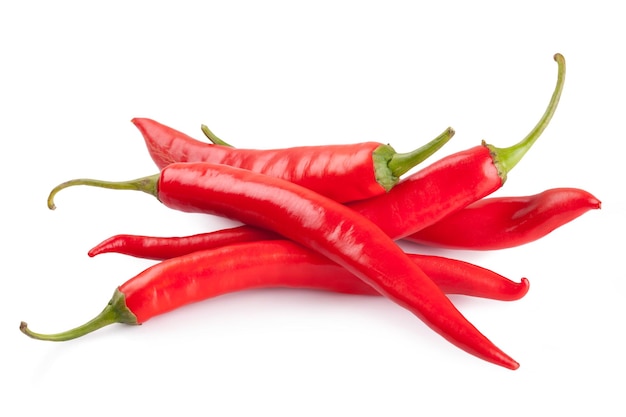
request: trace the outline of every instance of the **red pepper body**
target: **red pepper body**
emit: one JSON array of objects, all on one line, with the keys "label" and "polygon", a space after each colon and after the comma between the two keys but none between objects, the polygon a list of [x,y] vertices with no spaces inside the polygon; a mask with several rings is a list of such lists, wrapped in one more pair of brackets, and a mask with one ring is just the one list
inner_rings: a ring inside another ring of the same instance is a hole
[{"label": "red pepper body", "polygon": [[[155,316],[197,301],[240,290],[268,287],[287,287],[316,289],[353,294],[378,295],[374,289],[339,265],[293,242],[279,240],[225,246],[212,250],[198,251],[163,261],[145,270],[116,289],[112,298],[100,314],[88,322],[71,330],[53,334],[33,333],[25,322],[21,322],[20,329],[24,334],[35,339],[53,341],[65,341],[77,338],[113,323],[140,324]],[[515,283],[493,272],[471,264],[447,258],[407,254],[408,259],[418,265],[424,264],[426,272],[430,274],[442,291],[505,300],[519,299],[527,293],[529,287],[528,280],[524,278],[520,283]]]},{"label": "red pepper body", "polygon": [[521,245],[538,239],[587,212],[593,209],[600,209],[601,202],[587,191],[575,188],[556,188],[547,190],[535,195],[514,197],[503,197],[480,200],[434,224],[421,230],[407,238],[407,240],[431,246],[460,249],[487,250],[501,249]]},{"label": "red pepper body", "polygon": [[400,181],[390,192],[371,199],[352,203],[348,207],[358,212],[380,227],[393,239],[403,238],[439,221],[445,217],[492,193],[501,187],[503,183],[488,147],[481,145],[446,156]]},{"label": "red pepper body", "polygon": [[395,243],[382,230],[362,216],[345,206],[305,188],[283,180],[228,166],[198,163],[170,164],[161,171],[157,186],[157,197],[165,206],[182,211],[215,214],[274,231],[319,253],[342,266],[391,300],[411,311],[437,332],[457,346],[483,359],[515,370],[519,365],[484,336],[457,310],[446,296],[421,269],[417,267]]},{"label": "red pepper body", "polygon": [[[495,250],[509,248],[529,243],[539,239],[587,212],[601,207],[601,202],[587,191],[575,188],[555,188],[530,196],[499,197],[482,199],[403,239],[419,244],[450,249],[475,250]],[[237,243],[281,239],[280,235],[250,226],[245,225],[236,227],[188,236],[174,237],[162,237],[127,235],[115,235],[98,244],[87,253],[91,256],[114,252],[144,258],[161,260],[197,251]]]},{"label": "red pepper body", "polygon": [[337,201],[344,202],[359,200],[382,194],[386,191],[376,180],[373,157],[374,151],[382,145],[376,142],[367,142],[352,144],[320,146],[308,146],[269,150],[253,149],[241,149],[202,142],[174,129],[147,118],[136,118],[132,120],[142,134],[151,157],[161,170],[173,162],[203,162],[228,165],[245,169],[284,179],[308,188]]},{"label": "red pepper body", "polygon": [[[155,316],[191,303],[229,293],[250,289],[280,287],[315,289],[349,294],[370,295],[381,295],[371,287],[337,264],[290,241],[278,240],[231,245],[209,250],[194,252],[161,262],[147,269],[118,288],[126,297],[126,305],[136,317],[139,324]],[[529,287],[526,278],[517,283],[486,269],[464,262],[441,257],[408,254],[409,258],[423,269],[445,293],[470,295],[507,301],[519,299],[527,293]]]}]

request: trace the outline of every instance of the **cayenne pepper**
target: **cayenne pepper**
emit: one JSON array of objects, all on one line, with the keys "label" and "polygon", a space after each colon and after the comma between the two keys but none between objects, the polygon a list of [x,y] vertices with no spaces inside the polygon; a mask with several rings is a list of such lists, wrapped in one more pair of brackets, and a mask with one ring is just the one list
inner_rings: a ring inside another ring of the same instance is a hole
[{"label": "cayenne pepper", "polygon": [[[450,249],[475,250],[496,250],[520,246],[542,238],[554,230],[570,222],[590,210],[600,209],[602,203],[587,191],[575,188],[554,188],[529,196],[498,197],[482,199],[403,239],[428,246]],[[110,237],[98,244],[87,252],[90,257],[105,253],[117,253],[158,260],[182,255],[192,252],[237,243],[265,240],[282,239],[279,234],[245,225],[236,227],[188,236],[174,237],[161,237],[121,234]]]},{"label": "cayenne pepper", "polygon": [[452,249],[479,250],[492,250],[508,248],[531,242],[545,236],[557,228],[573,220],[590,210],[601,208],[601,202],[587,191],[575,188],[553,188],[531,196],[501,197],[480,200],[432,225],[425,228],[405,238],[406,240],[425,245]]},{"label": "cayenne pepper", "polygon": [[[506,301],[518,300],[527,293],[529,286],[528,279],[522,278],[522,283],[516,283],[492,271],[465,261],[439,256],[406,253],[410,259],[415,263],[447,294],[460,294]],[[191,237],[181,238],[162,238],[126,235],[135,239],[135,245],[128,245],[123,249],[119,249],[115,252],[142,258],[160,261],[189,255],[195,252],[202,252],[226,246],[243,246],[250,254],[234,256],[237,262],[261,264],[269,259],[273,262],[278,258],[287,256],[284,252],[291,249],[298,253],[293,254],[305,259],[305,252],[315,259],[320,258],[314,252],[300,246],[292,246],[288,240],[275,240],[267,241],[261,240],[209,247],[196,247],[192,244],[176,244],[179,239],[189,243]],[[323,282],[319,285],[334,285],[335,281],[355,281],[356,277],[348,278],[338,270],[331,274],[319,273],[316,279]],[[353,293],[376,293],[372,288],[370,292],[359,289],[364,285],[355,284],[359,290]],[[92,257],[107,252],[93,250],[88,253]],[[259,276],[258,280],[265,283],[267,278],[271,281],[264,285],[271,286],[272,279]],[[266,253],[278,247],[280,253]],[[325,260],[329,267],[334,264],[330,260]],[[302,268],[307,268],[309,263],[303,262]],[[305,273],[315,275],[316,271],[308,271]],[[314,284],[307,284],[310,288],[314,288]],[[294,280],[301,280],[295,276]]]},{"label": "cayenne pepper", "polygon": [[437,286],[380,228],[363,216],[344,205],[291,182],[231,166],[202,163],[175,163],[167,166],[158,174],[126,182],[111,182],[83,179],[69,181],[56,187],[49,196],[49,207],[54,208],[54,197],[59,190],[76,185],[86,185],[115,189],[131,189],[151,194],[167,207],[184,212],[204,213],[222,216],[276,232],[330,259],[354,274],[387,298],[408,309],[439,334],[458,347],[482,359],[509,369],[517,369],[520,365],[496,346],[468,321]]},{"label": "cayenne pepper", "polygon": [[254,149],[240,149],[202,142],[170,127],[147,118],[135,118],[131,120],[142,133],[149,153],[160,170],[173,162],[204,162],[228,165],[247,169],[293,182],[340,202],[361,200],[385,193],[395,186],[401,176],[436,152],[454,136],[454,129],[448,128],[437,137],[420,148],[408,153],[396,153],[391,146],[375,142],[365,142],[352,144],[317,146],[306,146],[268,150]]},{"label": "cayenne pepper", "polygon": [[[252,289],[282,287],[312,289],[359,295],[381,295],[371,287],[335,263],[290,241],[269,241],[231,245],[211,250],[199,251],[158,263],[148,268],[118,287],[109,303],[101,313],[87,323],[68,331],[54,334],[43,334],[32,332],[24,321],[19,325],[22,332],[35,339],[51,341],[66,341],[80,337],[113,323],[134,324],[139,325],[156,316],[192,303],[234,292]],[[432,256],[426,270],[444,292],[451,294],[461,294],[507,301],[519,299],[527,293],[529,284],[526,278],[516,283],[488,270],[463,262]],[[409,254],[412,261],[421,264],[422,255]]]}]

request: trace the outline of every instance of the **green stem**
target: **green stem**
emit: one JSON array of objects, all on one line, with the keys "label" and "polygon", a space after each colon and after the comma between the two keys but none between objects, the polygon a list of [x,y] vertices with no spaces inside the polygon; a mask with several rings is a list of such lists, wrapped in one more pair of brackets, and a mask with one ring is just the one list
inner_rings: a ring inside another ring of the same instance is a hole
[{"label": "green stem", "polygon": [[406,153],[397,153],[391,146],[384,144],[380,145],[373,151],[372,156],[375,179],[387,192],[398,183],[401,175],[407,172],[432,155],[453,137],[455,133],[453,129],[449,127],[437,137],[416,150]]},{"label": "green stem", "polygon": [[56,207],[54,201],[56,194],[63,189],[73,186],[80,185],[84,185],[110,189],[123,190],[132,190],[145,192],[158,198],[157,191],[157,185],[159,177],[159,173],[151,176],[144,177],[129,181],[116,182],[112,182],[93,179],[76,179],[65,182],[55,187],[50,193],[47,201],[49,209],[54,210]]},{"label": "green stem", "polygon": [[504,182],[509,171],[514,168],[539,137],[547,126],[556,110],[560,99],[564,83],[566,70],[565,59],[561,54],[557,53],[554,58],[558,65],[558,76],[557,83],[548,106],[540,120],[524,139],[512,146],[505,148],[499,148],[492,145],[487,145],[491,151],[502,178]]},{"label": "green stem", "polygon": [[20,330],[26,335],[34,339],[48,341],[65,341],[74,339],[85,335],[108,325],[115,323],[120,323],[138,325],[136,316],[130,311],[126,305],[124,294],[117,288],[112,298],[102,312],[90,321],[82,325],[68,331],[54,334],[43,334],[32,332],[24,321],[20,323]]},{"label": "green stem", "polygon": [[207,138],[214,144],[224,146],[231,147],[233,146],[224,141],[215,135],[205,124],[201,125],[201,129]]},{"label": "green stem", "polygon": [[388,168],[390,169],[392,176],[399,177],[431,156],[445,144],[454,136],[455,132],[450,126],[447,129],[434,139],[421,147],[413,151],[405,153],[395,153],[388,162]]}]

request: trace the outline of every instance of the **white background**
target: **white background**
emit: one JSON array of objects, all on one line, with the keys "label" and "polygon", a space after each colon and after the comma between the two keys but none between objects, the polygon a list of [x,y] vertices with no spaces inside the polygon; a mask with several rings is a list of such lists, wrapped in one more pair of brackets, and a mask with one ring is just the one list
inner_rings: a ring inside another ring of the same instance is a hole
[{"label": "white background", "polygon": [[[610,416],[624,415],[624,332],[626,276],[623,263],[626,204],[622,156],[626,62],[623,43],[626,34],[619,2],[471,2],[408,2],[389,1],[250,2],[129,1],[89,2],[4,2],[0,8],[0,94],[3,269],[1,314],[0,415],[29,415],[62,411],[64,415],[270,415],[274,416],[365,415],[454,415],[511,416],[580,414]],[[115,287],[153,263],[112,254],[90,259],[87,250],[108,236],[119,233],[183,236],[234,224],[217,218],[172,212],[145,194],[79,187],[59,194],[55,212],[46,209],[47,194],[57,183],[80,176],[123,181],[157,172],[130,118],[147,116],[201,139],[200,125],[205,122],[217,135],[239,147],[265,148],[377,140],[408,152],[451,125],[458,134],[437,154],[441,156],[476,145],[483,139],[498,146],[511,145],[525,135],[545,109],[556,79],[555,51],[566,56],[568,70],[564,93],[553,122],[495,195],[527,195],[558,186],[584,188],[602,200],[602,210],[590,212],[539,241],[523,247],[495,252],[427,251],[474,262],[514,279],[529,277],[532,289],[524,299],[509,303],[455,296],[452,300],[475,325],[522,365],[514,372],[483,362],[449,345],[408,312],[381,298],[344,296],[303,291],[267,290],[226,295],[155,318],[140,327],[113,325],[72,342],[50,343],[31,340],[18,331],[19,321],[26,320],[34,331],[55,332],[77,326],[101,311]]]}]

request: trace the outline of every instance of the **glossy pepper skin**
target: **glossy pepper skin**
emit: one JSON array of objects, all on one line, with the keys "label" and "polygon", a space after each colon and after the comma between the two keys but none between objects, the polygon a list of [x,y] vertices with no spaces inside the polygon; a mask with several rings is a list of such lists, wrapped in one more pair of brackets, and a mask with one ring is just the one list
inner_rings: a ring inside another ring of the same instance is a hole
[{"label": "glossy pepper skin", "polygon": [[[485,198],[443,218],[434,224],[404,238],[409,241],[428,246],[450,249],[473,250],[499,250],[523,245],[537,240],[579,217],[590,210],[600,209],[602,203],[589,192],[576,188],[553,188],[534,195]],[[182,255],[196,251],[237,243],[281,239],[280,235],[264,230],[246,225],[188,236],[172,237],[160,237],[122,234],[113,236],[101,242],[88,251],[90,257],[105,253],[119,253],[139,257],[159,260]]]},{"label": "glossy pepper skin", "polygon": [[[255,288],[274,288],[278,287],[310,289],[357,295],[380,295],[377,291],[337,264],[318,254],[290,241],[278,240],[238,244],[188,254],[164,260],[167,266],[156,267],[140,278],[134,279],[120,286],[120,290],[126,295],[127,305],[142,322],[164,312],[159,308],[166,305],[167,311],[189,304],[189,296],[185,293],[190,286],[199,289],[193,300],[198,301],[224,294]],[[528,293],[529,283],[525,277],[518,283],[489,270],[470,263],[443,257],[412,254],[406,255],[427,273],[444,293],[478,297],[504,301],[518,300]],[[167,296],[168,300],[155,303],[150,288]]]},{"label": "glossy pepper skin", "polygon": [[159,174],[127,182],[111,183],[94,180],[74,180],[61,184],[52,191],[48,201],[50,207],[54,208],[54,197],[59,190],[74,185],[89,185],[109,188],[138,190],[152,194],[167,207],[184,212],[205,213],[226,217],[275,232],[320,254],[342,266],[386,297],[412,312],[431,328],[456,346],[480,358],[509,369],[517,369],[519,364],[497,347],[466,319],[432,280],[374,223],[344,205],[291,182],[246,170],[228,166],[203,163],[175,163],[167,166]]},{"label": "glossy pepper skin", "polygon": [[402,180],[391,192],[368,200],[354,202],[349,207],[382,227],[386,234],[395,240],[403,238],[420,230],[426,226],[437,222],[452,213],[499,189],[504,184],[488,147],[481,145],[446,156]]},{"label": "glossy pepper skin", "polygon": [[[324,258],[322,263],[316,253],[301,246],[295,245],[286,240],[255,241],[205,248],[195,247],[195,245],[175,245],[169,246],[170,238],[163,238],[140,236],[131,236],[138,241],[133,247],[119,252],[136,257],[161,261],[189,255],[196,252],[204,252],[226,246],[239,246],[248,253],[233,253],[237,263],[251,263],[261,267],[269,259],[271,263],[269,271],[273,270],[273,262],[284,258],[291,264],[291,256],[301,261],[299,268],[305,269],[313,265],[324,264],[328,270],[296,271],[292,279],[298,282],[306,282],[305,288],[317,288],[316,285],[321,285],[330,291],[360,294],[379,294],[371,288],[366,289],[367,285],[335,264]],[[464,261],[432,255],[406,254],[420,268],[447,294],[460,294],[506,301],[518,300],[525,295],[529,288],[528,280],[523,277],[521,283],[514,282],[492,271]],[[267,286],[292,286],[284,282],[292,282],[287,278],[278,278],[282,284],[273,281],[261,274],[257,278]],[[347,281],[350,285],[348,290],[333,289],[335,285],[345,285]],[[311,277],[312,282],[302,277]],[[285,253],[292,250],[292,256]],[[152,244],[141,243],[149,240]],[[104,252],[90,254],[95,256]],[[317,260],[309,263],[307,259]]]},{"label": "glossy pepper skin", "polygon": [[431,246],[454,249],[477,250],[497,250],[523,245],[545,236],[557,228],[577,218],[587,211],[601,208],[601,202],[587,191],[576,188],[553,188],[531,196],[500,197],[480,200],[434,224],[419,231],[405,239],[413,242]]},{"label": "glossy pepper skin", "polygon": [[[160,262],[146,269],[117,288],[111,301],[100,315],[86,324],[65,332],[47,335],[31,332],[23,321],[20,328],[27,335],[37,339],[56,341],[70,340],[82,336],[112,323],[141,324],[156,316],[192,303],[243,290],[281,287],[311,289],[361,295],[379,295],[374,289],[335,263],[292,242],[284,240],[238,244],[192,253]],[[527,279],[523,278],[518,284],[488,270],[463,262],[437,257],[430,257],[427,267],[438,286],[446,293],[469,295],[507,301],[519,299],[525,295],[529,288]],[[409,254],[411,260],[419,264],[425,256]]]},{"label": "glossy pepper skin", "polygon": [[375,142],[366,142],[350,144],[318,146],[305,146],[276,149],[240,149],[202,142],[168,126],[147,118],[135,118],[131,120],[142,134],[148,151],[156,165],[161,169],[173,162],[204,162],[234,166],[293,182],[340,202],[356,201],[385,193],[397,183],[400,176],[430,156],[442,146],[454,135],[454,131],[449,128],[432,141],[412,152],[398,155],[390,146]]}]

